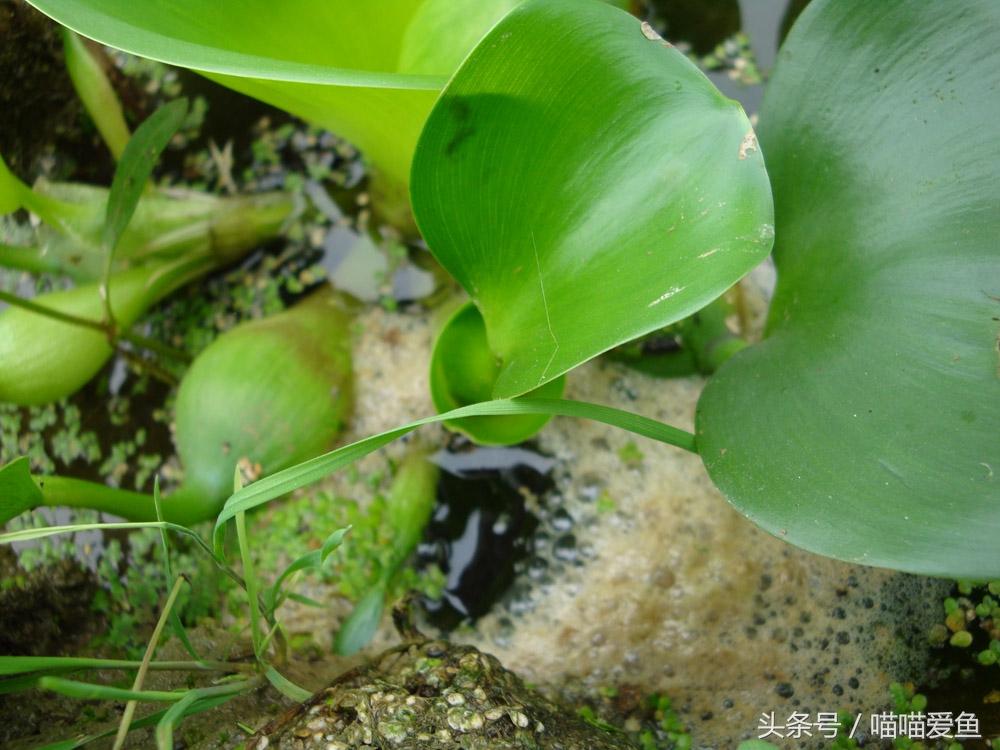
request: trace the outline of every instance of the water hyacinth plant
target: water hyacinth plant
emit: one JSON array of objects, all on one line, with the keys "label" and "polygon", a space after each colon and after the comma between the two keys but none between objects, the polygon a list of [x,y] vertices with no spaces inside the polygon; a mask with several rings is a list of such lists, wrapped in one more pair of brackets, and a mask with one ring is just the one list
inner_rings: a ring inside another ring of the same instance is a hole
[{"label": "water hyacinth plant", "polygon": [[[266,318],[243,323],[221,335],[198,356],[181,381],[175,405],[176,447],[185,470],[184,485],[161,500],[162,520],[189,525],[214,518],[231,491],[233,472],[239,468],[251,479],[274,472],[327,451],[343,427],[353,405],[349,324],[352,316],[348,301],[328,289],[317,291],[291,309]],[[151,496],[66,477],[52,476],[36,477],[34,491],[26,482],[27,463],[22,461],[0,470],[10,484],[0,502],[0,524],[28,509],[43,506],[89,507],[135,521],[156,521],[159,515]]]},{"label": "water hyacinth plant", "polygon": [[[198,71],[220,83],[281,108],[341,135],[362,150],[374,168],[376,187],[385,214],[405,223],[410,166],[420,131],[442,87],[480,38],[505,14],[524,0],[388,0],[360,4],[350,0],[335,0],[321,4],[300,0],[280,4],[226,0],[211,3],[153,0],[140,5],[122,0],[55,1],[41,0],[31,4],[81,35],[135,54]],[[628,0],[609,0],[623,8]]]},{"label": "water hyacinth plant", "polygon": [[[1000,24],[1000,8],[986,0],[964,0],[948,18],[918,0],[883,5],[851,0],[813,2],[789,35],[761,112],[759,142],[745,115],[649,26],[598,0],[528,0],[507,13],[462,61],[442,90],[425,77],[385,72],[370,55],[393,60],[420,3],[380,4],[368,21],[391,6],[391,23],[371,26],[360,46],[326,44],[370,66],[351,78],[339,62],[310,57],[310,44],[289,47],[297,13],[289,10],[280,34],[261,33],[265,11],[224,42],[218,33],[227,8],[213,4],[197,22],[174,5],[133,6],[117,0],[37,1],[36,5],[77,30],[111,44],[199,68],[296,111],[341,97],[350,79],[356,109],[400,113],[397,139],[372,126],[369,153],[393,163],[397,184],[409,183],[415,219],[432,253],[466,290],[486,329],[467,333],[483,372],[492,399],[377,435],[251,484],[231,496],[217,522],[217,534],[236,515],[313,481],[425,423],[469,417],[558,414],[596,418],[696,452],[726,497],[752,520],[792,543],[841,559],[928,574],[979,579],[1000,574],[994,542],[1000,532],[998,327],[997,150],[988,137],[1000,109],[993,87],[1000,81],[1000,59],[990,35]],[[595,405],[524,396],[600,353],[688,316],[709,304],[769,253],[774,240],[779,281],[764,342],[730,352],[700,399],[695,434]],[[338,5],[345,30],[364,12]],[[403,168],[416,142],[409,181]],[[340,131],[358,141],[345,120]]]},{"label": "water hyacinth plant", "polygon": [[75,184],[41,184],[31,188],[16,178],[0,159],[0,213],[25,208],[44,221],[33,247],[0,246],[0,265],[29,271],[68,275],[77,282],[75,288],[43,294],[28,301],[3,292],[2,300],[12,306],[0,313],[0,400],[23,405],[44,404],[72,394],[89,381],[112,355],[116,338],[154,345],[130,334],[130,328],[152,306],[184,284],[236,261],[264,240],[277,234],[296,207],[290,194],[277,193],[258,196],[223,197],[190,191],[144,191],[145,185],[158,156],[187,114],[186,100],[177,100],[159,109],[140,128],[124,148],[111,189]]},{"label": "water hyacinth plant", "polygon": [[[1000,527],[995,467],[1000,464],[997,293],[1000,264],[995,247],[997,151],[984,141],[1000,103],[984,95],[983,70],[1000,82],[1000,60],[984,32],[1000,24],[995,4],[971,1],[947,21],[919,2],[899,3],[890,8],[854,3],[814,2],[789,36],[761,114],[762,149],[735,110],[706,86],[692,101],[705,109],[696,126],[706,138],[707,157],[657,211],[663,175],[690,163],[691,146],[680,153],[676,164],[643,170],[671,141],[651,150],[641,142],[673,113],[683,123],[684,64],[668,74],[672,51],[629,18],[593,3],[584,7],[557,1],[528,3],[508,15],[465,61],[431,114],[415,159],[412,186],[416,218],[433,252],[466,288],[484,316],[487,340],[503,366],[492,392],[495,397],[518,396],[597,353],[704,305],[770,249],[768,184],[775,193],[779,283],[766,340],[732,355],[711,381],[699,404],[696,434],[689,437],[585,405],[526,398],[493,401],[448,413],[436,419],[516,413],[572,413],[602,419],[698,452],[728,499],[755,522],[792,543],[841,559],[942,576],[985,578],[1000,572],[995,543]],[[422,423],[413,423],[247,488],[231,498],[218,521],[325,474]],[[574,105],[593,111],[623,90],[634,94],[600,118],[572,118]],[[601,147],[634,121],[638,135],[608,145],[616,158],[599,170]],[[904,140],[882,124],[902,120],[923,125]],[[621,44],[619,53],[580,65],[603,44]],[[852,77],[827,64],[834,38],[835,58],[851,62]],[[647,54],[665,58],[653,73],[635,72]],[[649,115],[627,115],[659,93],[664,98]],[[628,67],[599,85],[615,58],[628,60]],[[618,287],[656,251],[667,256]],[[658,73],[671,78],[646,93],[640,86]],[[762,150],[774,166],[768,178],[759,159]],[[725,161],[713,184],[712,156]],[[914,35],[930,41],[919,49],[905,42]],[[902,192],[885,176],[906,175]],[[697,232],[728,224],[730,229],[700,237]],[[684,243],[671,241],[676,232],[693,232]],[[817,87],[815,69],[831,79]],[[943,90],[940,70],[952,70]]]},{"label": "water hyacinth plant", "polygon": [[[600,0],[534,0],[479,3],[389,0],[379,4],[293,2],[279,10],[247,2],[155,2],[135,7],[121,0],[36,0],[39,6],[96,39],[199,69],[207,75],[332,127],[369,150],[388,204],[408,193],[415,225],[427,247],[464,293],[445,316],[430,356],[430,393],[440,413],[326,452],[351,409],[350,307],[328,293],[224,334],[193,363],[176,394],[176,446],[186,473],[181,488],[163,500],[60,477],[32,477],[26,457],[0,468],[0,521],[41,505],[93,506],[179,535],[192,533],[180,526],[214,518],[213,539],[194,542],[225,570],[224,543],[234,529],[243,569],[227,572],[247,588],[253,664],[214,664],[243,678],[185,692],[146,691],[141,685],[174,599],[168,598],[146,659],[130,691],[64,679],[70,662],[0,660],[0,677],[78,697],[174,702],[175,707],[142,720],[160,722],[156,746],[171,748],[173,725],[186,713],[267,682],[300,703],[309,695],[278,673],[283,634],[274,616],[293,574],[322,564],[344,536],[339,530],[265,584],[256,576],[246,513],[323,478],[424,425],[442,423],[483,444],[517,443],[536,433],[553,415],[597,420],[700,455],[707,474],[734,507],[775,536],[822,555],[922,574],[977,580],[1000,577],[1000,269],[999,152],[993,135],[1000,112],[1000,6],[990,0],[957,0],[947,14],[921,1],[813,0],[791,31],[770,81],[756,131],[744,112],[647,24]],[[707,376],[691,432],[612,408],[561,398],[575,367],[607,353],[649,370],[644,350],[620,347],[665,332],[684,343],[659,374]],[[394,476],[386,507],[393,537],[334,642],[337,652],[352,653],[367,643],[382,617],[388,592],[432,513],[439,471],[413,445]],[[111,197],[95,243],[100,264],[75,271],[104,293],[88,316],[125,324],[123,275],[182,261],[184,254],[131,265],[122,216]],[[749,343],[730,325],[733,286],[771,252],[779,275],[762,341]],[[958,649],[973,645],[972,622],[997,615],[992,583],[982,601],[946,600],[946,638]],[[60,530],[30,529],[0,535],[0,542],[38,539]],[[997,661],[991,641],[975,658],[988,668]],[[35,200],[17,182],[5,202]],[[131,702],[118,729],[120,746],[131,722]],[[248,20],[234,29],[235,8]]]}]

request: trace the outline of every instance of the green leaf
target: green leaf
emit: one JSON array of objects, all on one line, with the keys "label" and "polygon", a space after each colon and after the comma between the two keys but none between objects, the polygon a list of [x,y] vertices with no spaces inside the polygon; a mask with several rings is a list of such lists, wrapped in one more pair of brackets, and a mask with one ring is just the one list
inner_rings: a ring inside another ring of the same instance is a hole
[{"label": "green leaf", "polygon": [[[466,303],[450,316],[436,338],[432,354],[429,380],[433,403],[440,413],[463,406],[490,400],[500,367],[488,344],[485,324],[479,310],[471,303]],[[444,422],[447,426],[466,435],[479,444],[491,445],[508,445],[523,442],[539,431],[551,417],[547,415],[529,414],[530,415],[477,417]],[[559,377],[528,393],[528,397],[559,398],[563,393],[566,378]]]},{"label": "green leaf", "polygon": [[169,692],[165,691],[150,691],[123,689],[110,686],[76,681],[57,677],[46,676],[38,679],[37,688],[52,691],[75,699],[125,701],[133,700],[149,702],[174,702],[184,697],[186,691]]},{"label": "green leaf", "polygon": [[14,212],[22,206],[24,200],[23,195],[30,190],[11,173],[5,162],[0,157],[0,215]]},{"label": "green leaf", "polygon": [[796,24],[783,49],[761,113],[761,136],[776,197],[778,285],[764,342],[733,357],[707,386],[697,410],[698,445],[712,479],[739,510],[770,532],[807,549],[841,559],[925,574],[974,579],[1000,576],[1000,365],[998,345],[1000,330],[1000,153],[995,132],[1000,115],[999,5],[991,0],[965,0],[943,7],[915,0],[879,4],[857,0],[814,1]]},{"label": "green leaf", "polygon": [[490,347],[503,363],[492,396],[505,398],[528,392],[602,352],[692,314],[721,294],[769,252],[773,233],[771,197],[763,162],[748,120],[738,104],[723,97],[691,62],[630,15],[595,0],[537,0],[521,5],[498,24],[461,66],[430,115],[415,156],[411,184],[415,217],[427,243],[442,265],[462,284],[484,316]]},{"label": "green leaf", "polygon": [[89,668],[96,669],[138,669],[140,662],[134,661],[76,657],[13,656],[0,656],[0,676],[7,676],[54,669],[61,670],[73,670]]},{"label": "green leaf", "polygon": [[0,526],[24,512],[39,506],[42,502],[43,498],[41,491],[30,476],[30,463],[27,457],[21,457],[16,459],[0,469]]},{"label": "green leaf", "polygon": [[[472,3],[459,0],[423,0],[415,12],[403,35],[399,57],[399,69],[416,74],[436,75],[456,70],[486,31],[492,27],[523,0],[476,0]],[[448,44],[442,44],[443,39],[449,39]]]},{"label": "green leaf", "polygon": [[384,587],[380,585],[369,590],[357,603],[349,616],[341,625],[335,638],[334,647],[335,653],[344,656],[353,655],[365,647],[371,640],[380,623],[384,607],[384,601],[386,593]]},{"label": "green leaf", "polygon": [[299,557],[282,571],[270,589],[265,592],[265,599],[269,612],[273,613],[286,595],[282,590],[285,583],[294,573],[305,570],[319,569],[332,552],[340,546],[351,527],[347,527],[335,531],[328,536],[319,550],[314,550]]},{"label": "green leaf", "polygon": [[[156,724],[168,714],[176,715],[175,709],[179,703],[184,702],[184,717],[211,709],[232,699],[233,695],[225,694],[197,700],[192,704],[187,702],[183,699],[166,710],[156,711],[136,720],[132,725],[132,730]],[[75,739],[62,741],[46,745],[35,750],[73,750],[109,736],[115,733],[116,729],[111,729],[95,734],[82,736]],[[206,689],[202,691],[192,691],[188,693],[207,692],[212,689]]]},{"label": "green leaf", "polygon": [[197,1],[149,0],[139,3],[128,0],[36,0],[32,4],[61,23],[86,36],[134,54],[197,70],[220,82],[332,130],[360,147],[398,185],[405,186],[411,155],[424,120],[446,78],[440,70],[433,75],[401,73],[398,67],[402,37],[421,0],[382,0],[365,4],[352,0],[333,0],[318,4],[310,0],[285,0],[279,3],[238,0]]},{"label": "green leaf", "polygon": [[[422,426],[466,417],[541,414],[589,419],[605,423],[658,441],[694,452],[694,436],[682,430],[642,416],[601,405],[562,399],[520,398],[513,400],[499,400],[462,407],[446,413],[425,418],[363,439],[277,472],[239,490],[228,499],[217,519],[213,533],[214,547],[221,551],[225,524],[239,513],[248,511],[296,489],[304,487],[327,476]],[[116,524],[120,526],[155,526],[155,524]]]},{"label": "green leaf", "polygon": [[120,102],[100,63],[94,56],[80,37],[69,30],[63,29],[63,45],[66,67],[76,91],[99,133],[116,160],[120,158],[130,138],[130,134]]},{"label": "green leaf", "polygon": [[303,702],[312,697],[313,693],[300,687],[286,678],[272,666],[268,666],[264,674],[271,685],[284,695],[294,701]]},{"label": "green leaf", "polygon": [[134,722],[132,726],[136,728],[156,723],[155,735],[158,750],[174,750],[173,733],[177,724],[186,717],[209,709],[228,701],[240,694],[249,691],[255,685],[250,682],[241,682],[191,690],[180,700],[164,711],[149,715]]},{"label": "green leaf", "polygon": [[515,0],[381,0],[377,2],[292,0],[277,2],[234,0],[143,0],[30,0],[36,8],[83,35],[134,54],[199,71],[225,85],[283,109],[343,136],[362,150],[385,179],[384,192],[405,205],[411,160],[423,123],[453,68]]},{"label": "green leaf", "polygon": [[[114,175],[108,197],[106,213],[102,235],[102,244],[108,255],[113,255],[120,237],[131,220],[150,176],[161,153],[183,122],[188,110],[187,100],[182,98],[163,105],[141,124],[124,148]],[[111,264],[110,259],[107,265],[110,273]]]}]

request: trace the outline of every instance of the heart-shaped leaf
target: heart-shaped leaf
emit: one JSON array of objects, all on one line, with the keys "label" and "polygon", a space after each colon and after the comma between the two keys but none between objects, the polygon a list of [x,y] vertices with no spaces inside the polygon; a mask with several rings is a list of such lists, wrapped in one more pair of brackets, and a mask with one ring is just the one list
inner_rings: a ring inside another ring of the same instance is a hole
[{"label": "heart-shaped leaf", "polygon": [[698,405],[698,445],[711,476],[737,508],[766,529],[806,549],[847,560],[928,574],[973,578],[1000,576],[1000,245],[1000,155],[995,131],[1000,120],[1000,6],[992,0],[964,0],[944,6],[919,0],[877,3],[860,0],[814,1],[795,26],[783,50],[761,113],[761,134],[776,199],[778,284],[765,341],[732,358],[709,384]]},{"label": "heart-shaped leaf", "polygon": [[739,105],[723,97],[691,62],[630,15],[595,0],[535,0],[519,6],[495,27],[459,69],[433,110],[419,142],[411,178],[411,195],[418,224],[433,253],[467,290],[485,319],[490,346],[503,363],[493,394],[505,398],[530,391],[605,350],[687,316],[714,299],[770,251],[773,210],[767,178],[750,124]]}]

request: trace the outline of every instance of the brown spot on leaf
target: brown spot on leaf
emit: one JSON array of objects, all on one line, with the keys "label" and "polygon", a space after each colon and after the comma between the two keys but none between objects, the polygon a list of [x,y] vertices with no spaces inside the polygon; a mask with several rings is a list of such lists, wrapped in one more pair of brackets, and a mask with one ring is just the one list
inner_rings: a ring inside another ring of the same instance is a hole
[{"label": "brown spot on leaf", "polygon": [[754,132],[751,128],[743,138],[740,144],[738,154],[740,160],[745,160],[750,152],[758,150],[758,142]]}]

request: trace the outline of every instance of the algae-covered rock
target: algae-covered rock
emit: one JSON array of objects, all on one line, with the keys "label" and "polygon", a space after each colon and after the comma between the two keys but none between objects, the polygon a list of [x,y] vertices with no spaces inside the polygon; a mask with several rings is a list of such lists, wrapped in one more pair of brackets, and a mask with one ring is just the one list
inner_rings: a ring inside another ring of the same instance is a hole
[{"label": "algae-covered rock", "polygon": [[501,665],[497,659],[470,646],[459,646],[436,640],[411,643],[384,652],[367,666],[349,671],[300,707],[291,717],[283,717],[267,727],[247,745],[253,750],[346,750],[358,748],[392,748],[400,750],[623,750],[634,747],[623,735],[609,733],[588,724],[527,687],[521,679]]}]

